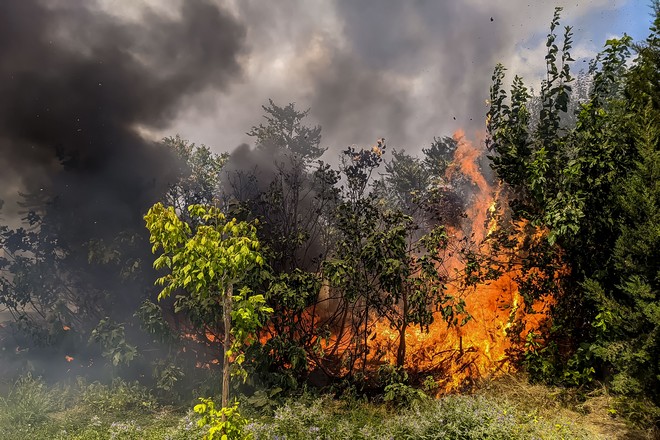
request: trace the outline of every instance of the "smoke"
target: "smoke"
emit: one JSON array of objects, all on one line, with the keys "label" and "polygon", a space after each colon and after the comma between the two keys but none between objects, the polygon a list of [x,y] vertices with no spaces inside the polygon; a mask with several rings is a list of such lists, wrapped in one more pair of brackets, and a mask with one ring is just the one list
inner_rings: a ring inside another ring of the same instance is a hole
[{"label": "smoke", "polygon": [[96,3],[81,0],[62,2],[21,1],[3,2],[0,9],[0,198],[5,200],[5,218],[15,214],[18,191],[42,195],[63,213],[74,213],[80,229],[74,232],[83,237],[106,230],[115,231],[139,220],[145,209],[159,197],[181,167],[166,150],[140,136],[140,129],[165,129],[192,97],[206,90],[223,90],[241,74],[239,59],[244,49],[245,29],[232,15],[212,3],[202,0],[185,1],[175,14],[165,14],[149,8],[143,9],[139,20],[130,21],[103,10]]},{"label": "smoke", "polygon": [[[274,260],[269,262],[274,269],[284,271],[299,268],[310,271],[319,271],[320,260],[326,251],[321,235],[322,221],[320,216],[323,206],[332,202],[323,198],[324,184],[315,174],[315,165],[289,149],[265,141],[252,149],[246,144],[242,144],[233,151],[223,169],[220,182],[222,197],[230,211],[247,211],[250,221],[255,217],[261,220],[260,227],[260,238],[275,255]],[[307,237],[300,243],[295,242],[301,235]]]},{"label": "smoke", "polygon": [[509,75],[522,74],[529,85],[534,85],[544,72],[545,38],[555,5],[565,6],[562,24],[575,25],[574,56],[592,56],[613,29],[627,30],[613,25],[626,2],[598,0],[560,4],[522,0],[439,2],[422,0],[399,2],[391,0],[377,1],[324,0],[263,2],[256,0],[230,1],[238,17],[248,24],[246,43],[250,48],[250,58],[245,65],[245,80],[217,99],[223,105],[188,111],[178,118],[173,131],[228,152],[241,142],[250,142],[244,131],[259,121],[261,105],[269,98],[281,105],[294,101],[298,108],[311,108],[310,121],[323,127],[323,146],[330,148],[324,159],[330,162],[349,144],[366,145],[383,136],[391,147],[413,153],[429,146],[435,136],[447,135],[462,127],[471,139],[477,130],[483,130],[492,71],[498,61],[509,68]]}]

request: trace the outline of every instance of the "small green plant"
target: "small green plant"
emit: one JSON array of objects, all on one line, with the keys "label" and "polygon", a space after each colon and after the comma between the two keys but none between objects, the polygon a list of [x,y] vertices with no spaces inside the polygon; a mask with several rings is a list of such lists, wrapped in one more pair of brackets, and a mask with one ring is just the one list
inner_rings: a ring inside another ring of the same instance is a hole
[{"label": "small green plant", "polygon": [[421,390],[411,386],[408,383],[408,375],[403,368],[390,365],[382,365],[378,371],[378,378],[381,384],[385,385],[383,391],[383,401],[395,407],[409,407],[415,404],[428,400],[430,397]]},{"label": "small green plant", "polygon": [[433,376],[427,376],[423,382],[422,387],[426,392],[430,394],[435,393],[439,389],[439,385],[438,383]]},{"label": "small green plant", "polygon": [[156,361],[153,376],[156,380],[156,388],[170,393],[175,387],[178,381],[180,381],[184,376],[183,369],[174,364],[163,361]]},{"label": "small green plant", "polygon": [[194,408],[195,412],[201,415],[200,419],[197,423],[199,427],[203,428],[208,426],[208,430],[204,437],[204,440],[247,440],[252,438],[251,434],[243,432],[243,428],[247,425],[247,419],[241,416],[238,408],[240,403],[236,402],[230,407],[223,407],[219,409],[215,409],[215,403],[210,399],[200,398],[201,403],[197,404]]},{"label": "small green plant", "polygon": [[251,397],[247,398],[247,403],[256,409],[263,412],[269,412],[274,409],[274,405],[278,402],[278,398],[281,394],[283,390],[281,387],[276,387],[271,389],[265,390],[260,389],[256,391]]},{"label": "small green plant", "polygon": [[426,401],[430,398],[422,390],[418,389],[404,383],[393,383],[386,386],[384,390],[383,400],[386,402],[398,407],[409,407],[420,402]]},{"label": "small green plant", "polygon": [[128,365],[138,354],[136,346],[128,344],[125,338],[125,333],[124,324],[117,323],[107,318],[100,320],[98,324],[91,333],[90,342],[95,342],[100,344],[102,349],[102,355],[111,361],[112,365],[116,367],[121,364]]}]

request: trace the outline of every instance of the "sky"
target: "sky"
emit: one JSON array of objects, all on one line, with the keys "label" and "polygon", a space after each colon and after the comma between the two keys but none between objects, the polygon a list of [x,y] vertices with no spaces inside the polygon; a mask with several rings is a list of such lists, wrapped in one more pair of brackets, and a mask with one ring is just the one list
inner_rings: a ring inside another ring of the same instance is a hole
[{"label": "sky", "polygon": [[603,0],[560,2],[533,0],[468,0],[456,1],[344,0],[324,1],[320,0],[263,2],[250,0],[223,2],[246,26],[245,52],[241,58],[242,74],[225,90],[192,99],[190,107],[183,109],[167,129],[149,133],[158,137],[179,133],[188,140],[208,145],[217,151],[232,151],[239,143],[251,141],[244,133],[261,121],[261,106],[271,99],[281,106],[293,101],[300,110],[310,108],[309,122],[323,127],[323,145],[329,149],[328,156],[350,145],[371,145],[377,138],[385,137],[389,147],[415,152],[429,145],[434,136],[450,135],[460,127],[470,134],[482,130],[492,70],[497,62],[504,63],[510,78],[519,73],[537,91],[544,71],[545,40],[555,6],[563,6],[562,25],[572,25],[574,34],[574,74],[586,67],[608,38],[628,33],[637,41],[645,39],[650,22],[650,8],[646,0]]},{"label": "sky", "polygon": [[[564,6],[562,24],[574,26],[573,73],[585,68],[607,39],[627,33],[639,41],[646,37],[651,11],[647,0],[602,0],[559,2],[532,0],[275,0],[23,0],[0,3],[0,200],[4,200],[3,218],[17,218],[21,193],[42,194],[58,199],[64,210],[72,209],[82,200],[89,200],[87,213],[97,224],[132,222],[179,171],[181,165],[153,142],[177,134],[190,141],[208,146],[217,152],[230,152],[253,140],[245,133],[263,121],[262,107],[270,99],[282,107],[292,102],[301,110],[310,109],[307,124],[322,126],[322,146],[328,148],[323,159],[336,164],[338,152],[349,146],[369,146],[384,137],[388,147],[415,153],[430,145],[435,136],[446,136],[461,128],[473,139],[483,132],[492,69],[499,61],[507,67],[508,79],[520,74],[536,91],[544,69],[545,39],[555,6]],[[112,217],[107,212],[125,213]]]}]

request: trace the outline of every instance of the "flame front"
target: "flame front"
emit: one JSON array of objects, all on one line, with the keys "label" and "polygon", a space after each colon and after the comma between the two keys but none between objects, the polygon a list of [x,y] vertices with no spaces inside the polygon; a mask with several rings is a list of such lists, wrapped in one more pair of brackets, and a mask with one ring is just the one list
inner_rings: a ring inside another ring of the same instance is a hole
[{"label": "flame front", "polygon": [[[432,377],[440,394],[465,388],[482,378],[493,378],[513,370],[514,365],[510,358],[513,345],[511,336],[515,331],[520,341],[547,321],[549,307],[554,300],[548,296],[536,304],[526,305],[519,291],[518,281],[525,278],[516,270],[506,269],[496,278],[467,286],[464,282],[448,283],[446,295],[463,299],[470,318],[464,325],[449,326],[441,312],[435,312],[433,323],[427,328],[410,325],[405,330],[405,356],[403,366],[407,372],[420,380]],[[450,237],[455,247],[472,246],[475,253],[488,256],[501,267],[508,268],[507,256],[494,256],[491,248],[492,238],[498,229],[504,203],[501,188],[491,186],[477,165],[484,152],[468,141],[461,130],[453,134],[457,147],[445,177],[449,180],[458,175],[466,176],[475,188],[466,211],[466,221],[461,227],[449,228]],[[334,329],[328,336],[313,338],[312,344],[320,348],[320,352],[308,353],[309,369],[323,369],[331,363],[337,376],[350,374],[351,370],[341,366],[347,357],[354,356],[356,344],[366,347],[366,356],[350,367],[356,371],[358,367],[364,374],[375,373],[378,367],[385,364],[396,365],[401,333],[386,320],[368,317],[368,332],[356,335],[349,326]],[[325,280],[316,304],[305,310],[296,320],[301,327],[309,330],[320,324],[322,315],[331,315],[340,299],[331,295],[329,283]],[[466,266],[457,253],[450,252],[442,270],[459,272]],[[259,342],[263,345],[278,334],[272,326],[268,326],[260,333]],[[535,230],[532,238],[543,241],[545,231]],[[206,339],[211,342],[216,341],[218,336],[207,332]],[[372,149],[378,154],[382,152],[380,143]],[[199,367],[210,368],[210,363],[198,363]],[[514,237],[521,245],[525,237],[526,236]],[[359,309],[343,311],[347,316]]]},{"label": "flame front", "polygon": [[[407,351],[404,364],[406,371],[422,376],[433,376],[441,392],[449,392],[469,385],[479,378],[495,377],[513,369],[509,354],[512,344],[509,333],[514,322],[522,322],[522,337],[539,326],[546,319],[551,297],[541,303],[532,305],[532,313],[525,313],[524,301],[518,291],[517,271],[510,271],[501,274],[497,279],[466,288],[449,284],[447,294],[462,297],[472,318],[464,326],[448,326],[439,311],[435,313],[433,324],[427,330],[410,326],[405,333]],[[467,210],[467,224],[461,229],[452,230],[452,239],[457,242],[468,234],[481,252],[490,252],[490,236],[497,231],[498,224],[496,219],[500,203],[500,190],[491,186],[480,171],[477,162],[482,153],[469,142],[461,130],[454,134],[457,145],[452,166],[447,169],[447,178],[459,172],[470,179],[477,189]],[[400,334],[383,321],[379,321],[375,325],[369,348],[370,353],[387,353],[379,359],[394,363]],[[464,264],[454,256],[455,260],[447,262],[449,267],[457,268]]]}]

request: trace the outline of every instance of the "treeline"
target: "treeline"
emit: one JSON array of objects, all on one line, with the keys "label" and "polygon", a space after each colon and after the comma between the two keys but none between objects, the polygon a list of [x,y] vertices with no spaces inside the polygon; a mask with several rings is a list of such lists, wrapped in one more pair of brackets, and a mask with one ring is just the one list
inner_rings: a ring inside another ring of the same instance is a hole
[{"label": "treeline", "polygon": [[[384,138],[367,148],[347,147],[334,167],[322,161],[321,128],[304,125],[307,112],[271,102],[263,108],[266,121],[248,131],[255,144],[221,156],[176,137],[163,140],[163,148],[181,158],[177,179],[160,199],[192,226],[199,220],[188,215],[187,205],[213,205],[229,217],[255,225],[265,264],[242,277],[242,286],[262,294],[273,313],[260,331],[253,335],[245,355],[253,386],[281,389],[306,382],[325,384],[346,382],[377,387],[405,380],[406,332],[417,326],[422,332],[437,318],[458,328],[471,318],[462,298],[447,291],[485,282],[513,269],[526,307],[553,296],[550,319],[533,332],[513,322],[508,331],[515,349],[509,355],[535,379],[579,385],[605,380],[616,393],[660,398],[659,336],[660,234],[660,3],[654,2],[655,19],[647,41],[634,45],[628,37],[609,41],[588,72],[587,90],[572,91],[571,29],[558,36],[559,10],[555,14],[548,37],[547,74],[538,97],[532,97],[518,76],[507,93],[503,66],[496,66],[491,91],[487,142],[500,193],[509,206],[497,213],[498,226],[487,249],[473,242],[470,234],[459,235],[477,186],[452,163],[458,142],[452,137],[438,138],[417,157],[395,150],[389,153]],[[54,359],[62,360],[60,374],[119,374],[144,378],[164,391],[186,394],[190,388],[202,386],[200,371],[216,371],[224,328],[221,304],[180,289],[161,302],[156,302],[155,271],[141,212],[129,214],[137,221],[122,231],[90,236],[75,227],[85,222],[56,200],[37,193],[24,195],[25,227],[0,226],[0,303],[14,319],[0,334],[5,365],[57,375]],[[386,322],[399,339],[393,360],[369,350],[375,322]]]},{"label": "treeline", "polygon": [[[528,340],[532,350],[524,355],[523,363],[535,378],[579,385],[604,380],[616,393],[651,396],[658,403],[660,384],[660,304],[658,296],[660,283],[660,3],[653,3],[654,21],[646,42],[634,44],[629,36],[608,40],[603,51],[590,64],[591,87],[586,100],[576,107],[574,124],[565,123],[574,78],[570,72],[572,32],[569,26],[559,35],[559,8],[555,13],[547,43],[547,78],[543,81],[540,96],[533,101],[521,78],[515,76],[508,95],[503,85],[505,68],[498,64],[493,76],[488,117],[489,147],[492,152],[493,168],[504,184],[510,203],[509,231],[502,235],[502,246],[507,247],[506,236],[514,233],[533,234],[535,230],[547,232],[547,240],[526,250],[530,256],[522,265],[524,272],[532,275],[533,282],[522,285],[523,295],[532,298],[552,292],[556,300],[551,313],[551,327],[537,340]],[[540,104],[533,119],[531,106],[533,102]]]},{"label": "treeline", "polygon": [[[446,228],[459,228],[476,186],[458,171],[447,177],[458,141],[449,137],[436,139],[418,158],[396,149],[389,160],[384,138],[365,148],[350,147],[343,151],[336,168],[321,161],[321,129],[303,124],[307,111],[298,111],[292,103],[282,108],[271,101],[264,109],[266,122],[249,130],[255,141],[255,148],[241,147],[231,155],[220,155],[176,137],[164,139],[162,147],[180,157],[180,177],[160,199],[193,228],[201,221],[189,215],[187,207],[196,204],[216,206],[229,218],[255,225],[265,265],[243,276],[241,287],[264,295],[273,313],[248,348],[246,366],[255,380],[266,386],[295,387],[309,378],[325,385],[346,379],[374,377],[379,367],[390,364],[385,352],[371,353],[368,341],[377,322],[386,322],[400,337],[393,364],[402,368],[406,357],[405,334],[413,326],[428,327],[439,310],[448,325],[460,325],[469,319],[463,300],[446,292],[447,283],[462,283],[462,273],[443,266],[449,252],[469,258],[471,247],[451,241]],[[181,288],[160,303],[155,301],[155,274],[143,223],[109,237],[87,239],[71,230],[71,212],[61,210],[56,200],[38,200],[34,194],[24,196],[28,227],[2,229],[2,303],[14,319],[1,340],[19,370],[28,365],[40,373],[58,375],[54,362],[78,374],[119,374],[149,378],[163,390],[184,389],[206,369],[213,371],[219,367],[219,343],[224,335],[222,305]]]}]

